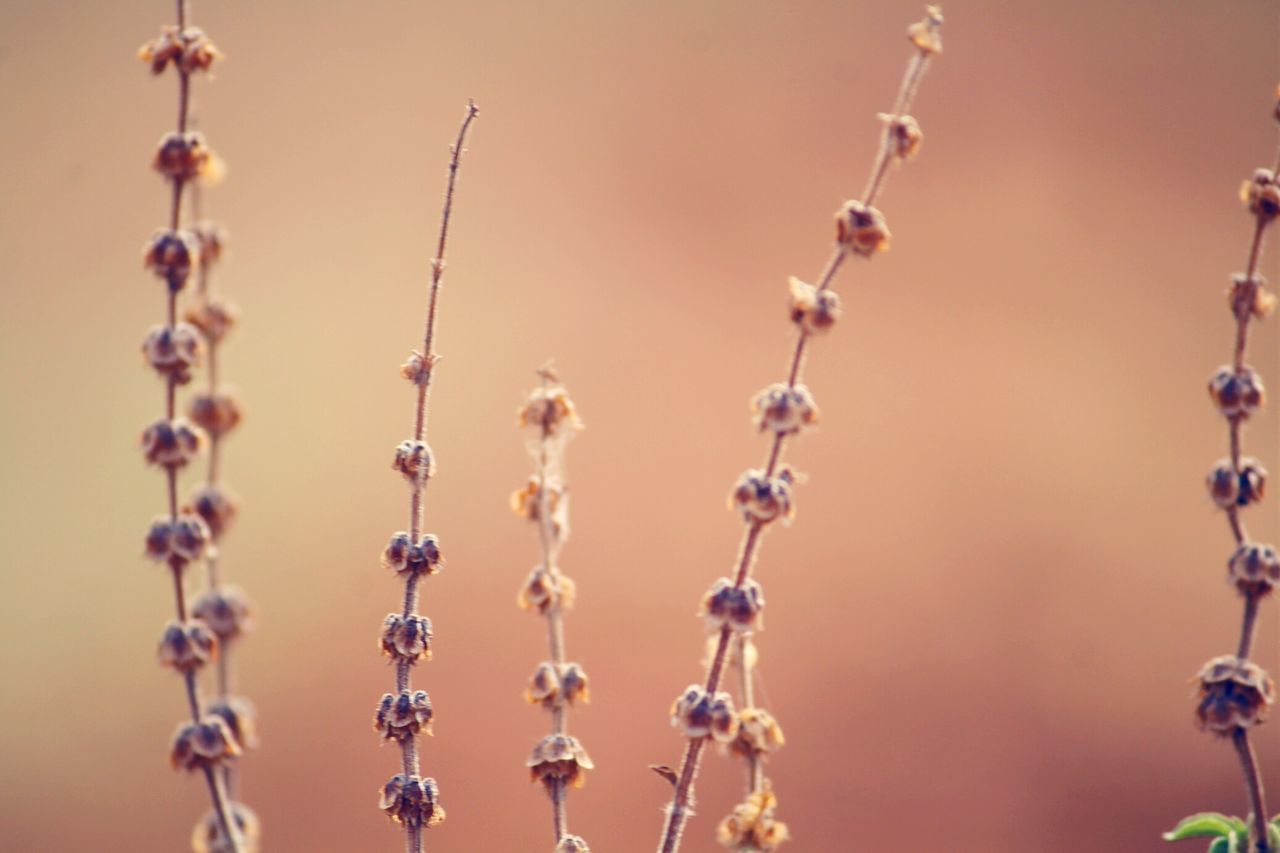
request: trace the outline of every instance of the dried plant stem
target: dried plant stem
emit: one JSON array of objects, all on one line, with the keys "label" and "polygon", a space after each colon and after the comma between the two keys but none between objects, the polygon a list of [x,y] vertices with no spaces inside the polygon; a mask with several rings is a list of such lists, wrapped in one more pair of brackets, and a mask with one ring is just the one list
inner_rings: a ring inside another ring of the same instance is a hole
[{"label": "dried plant stem", "polygon": [[[899,156],[895,135],[898,119],[906,116],[932,54],[941,48],[936,33],[941,23],[941,14],[931,6],[927,17],[909,33],[918,50],[910,60],[896,99],[892,116],[887,116],[879,149],[873,163],[861,206],[869,209],[883,187],[891,164]],[[674,853],[679,847],[685,824],[692,811],[694,784],[708,736],[688,737],[682,758],[673,796],[668,807],[658,849],[662,853]],[[740,547],[734,579],[734,591],[742,592],[750,577],[765,523],[757,519],[747,521]],[[703,685],[703,695],[713,697],[719,689],[733,627],[727,623],[720,628],[717,642]],[[793,391],[798,387],[810,331],[801,324],[787,371],[786,391]],[[826,291],[851,251],[849,244],[839,240],[814,287],[819,295]],[[778,472],[787,432],[776,431],[764,468],[763,482],[771,482]],[[753,768],[751,775],[753,789],[757,788],[758,769]],[[743,680],[744,689],[749,680],[749,673]],[[913,33],[922,26],[919,38]]]}]

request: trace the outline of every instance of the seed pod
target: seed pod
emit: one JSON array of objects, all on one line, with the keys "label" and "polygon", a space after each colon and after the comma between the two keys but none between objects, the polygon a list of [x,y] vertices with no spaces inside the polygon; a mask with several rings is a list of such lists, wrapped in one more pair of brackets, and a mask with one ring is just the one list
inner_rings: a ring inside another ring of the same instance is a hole
[{"label": "seed pod", "polygon": [[145,547],[147,556],[156,561],[167,560],[180,566],[200,558],[206,553],[211,539],[209,531],[203,520],[194,514],[184,513],[172,521],[166,516],[157,516],[152,522],[147,534]]},{"label": "seed pod", "polygon": [[184,512],[194,513],[204,520],[214,540],[219,539],[230,527],[237,515],[239,506],[238,500],[223,486],[208,484],[199,487],[194,491],[184,508]]},{"label": "seed pod", "polygon": [[1239,489],[1238,502],[1240,506],[1246,506],[1261,501],[1265,495],[1266,487],[1267,472],[1258,459],[1251,457],[1240,459]]},{"label": "seed pod", "polygon": [[1232,276],[1232,287],[1227,290],[1228,305],[1233,315],[1239,320],[1243,320],[1250,316],[1260,320],[1269,317],[1274,310],[1276,303],[1276,296],[1266,290],[1266,279],[1256,273],[1252,279],[1242,273],[1237,273]]},{"label": "seed pod", "polygon": [[939,29],[943,22],[942,14],[939,6],[926,6],[926,17],[908,27],[907,34],[909,41],[920,51],[921,55],[927,58],[942,52],[942,45]]},{"label": "seed pod", "polygon": [[923,133],[916,119],[908,115],[891,115],[882,113],[877,116],[885,122],[889,133],[891,156],[900,161],[910,159],[917,155],[922,144]]},{"label": "seed pod", "polygon": [[541,781],[549,788],[557,782],[573,788],[581,788],[585,782],[585,770],[593,769],[594,765],[583,747],[575,737],[562,734],[552,734],[544,737],[532,751],[525,765],[530,769],[531,781]]},{"label": "seed pod", "polygon": [[705,619],[709,629],[716,631],[727,625],[739,634],[749,634],[762,627],[761,619],[764,600],[761,586],[755,579],[747,579],[741,588],[737,588],[731,579],[723,577],[716,581],[703,598],[699,614]]},{"label": "seed pod", "polygon": [[590,853],[589,848],[586,843],[581,837],[573,835],[565,835],[559,842],[552,853]]},{"label": "seed pod", "polygon": [[568,577],[555,568],[548,570],[541,566],[534,568],[526,579],[517,596],[518,606],[524,610],[536,610],[541,614],[545,614],[553,608],[567,610],[572,607],[576,592],[576,584]]},{"label": "seed pod", "polygon": [[240,748],[256,748],[258,744],[255,708],[247,698],[235,696],[221,696],[209,702],[205,713],[221,718],[225,722]]},{"label": "seed pod", "polygon": [[408,741],[420,734],[432,735],[431,723],[433,718],[433,710],[427,693],[422,690],[412,692],[406,689],[397,694],[388,693],[383,696],[375,714],[374,723],[374,730],[380,732],[385,740]]},{"label": "seed pod", "polygon": [[868,257],[878,252],[883,252],[889,249],[891,234],[881,213],[875,208],[864,204],[857,200],[850,200],[845,203],[836,215],[837,231],[836,242],[850,251]]},{"label": "seed pod", "polygon": [[1233,467],[1230,459],[1224,458],[1217,461],[1205,479],[1209,494],[1214,503],[1222,508],[1236,506],[1240,496],[1240,480]]},{"label": "seed pod", "polygon": [[739,725],[730,694],[721,691],[711,696],[701,685],[692,684],[674,702],[670,711],[672,725],[680,729],[684,736],[693,739],[711,736],[720,743],[729,743],[736,737]]},{"label": "seed pod", "polygon": [[380,641],[382,652],[398,662],[414,664],[421,660],[429,660],[431,656],[432,625],[428,618],[415,614],[405,617],[396,613],[390,613],[384,621]]},{"label": "seed pod", "polygon": [[394,822],[412,827],[432,827],[444,822],[445,812],[439,803],[439,793],[436,781],[432,778],[407,777],[403,774],[397,774],[382,788],[380,799],[380,807]]},{"label": "seed pod", "polygon": [[241,406],[234,394],[227,392],[208,392],[193,395],[190,400],[188,411],[191,420],[206,431],[211,436],[216,438],[227,434],[239,424],[243,415]]},{"label": "seed pod", "polygon": [[1250,179],[1243,182],[1240,191],[1240,198],[1251,213],[1258,217],[1260,221],[1268,222],[1280,214],[1280,189],[1277,185],[1274,173],[1270,169],[1258,168]]},{"label": "seed pod", "polygon": [[783,468],[777,476],[766,478],[762,470],[751,469],[744,473],[736,483],[730,499],[730,506],[739,512],[747,522],[767,523],[779,518],[788,521],[794,516],[791,489],[795,477],[788,468]]},{"label": "seed pod", "polygon": [[[192,836],[192,848],[195,853],[234,853],[235,849],[231,841],[224,836],[220,822],[216,813],[211,809],[197,823]],[[240,853],[260,853],[260,824],[258,818],[247,806],[237,802],[229,804],[229,809],[241,842]]]},{"label": "seed pod", "polygon": [[207,715],[198,723],[188,722],[179,726],[173,737],[170,754],[171,763],[174,768],[192,770],[220,765],[227,760],[238,756],[241,751],[226,722],[219,716]]},{"label": "seed pod", "polygon": [[1238,728],[1248,728],[1265,721],[1270,706],[1275,700],[1275,684],[1267,674],[1254,663],[1229,655],[1211,659],[1197,675],[1198,693],[1197,717],[1201,727],[1223,736],[1231,735]]},{"label": "seed pod", "polygon": [[196,71],[207,71],[215,61],[223,58],[221,54],[200,28],[188,27],[180,31],[176,26],[165,26],[159,37],[143,45],[138,52],[138,58],[149,65],[153,74],[161,74],[171,62],[183,74],[190,74]]},{"label": "seed pod", "polygon": [[1260,376],[1251,366],[1245,366],[1238,370],[1225,365],[1217,369],[1210,381],[1208,387],[1210,396],[1224,417],[1244,419],[1261,407],[1265,400],[1265,393]]},{"label": "seed pod", "polygon": [[158,277],[167,282],[171,291],[179,291],[184,287],[192,268],[199,261],[199,249],[195,237],[189,231],[181,230],[158,229],[144,248],[144,267]]},{"label": "seed pod", "polygon": [[159,375],[170,379],[176,384],[185,384],[190,381],[192,368],[199,363],[201,344],[199,332],[193,325],[178,322],[175,326],[157,325],[150,329],[142,344],[142,352],[147,362]]},{"label": "seed pod", "polygon": [[825,332],[833,326],[841,314],[839,295],[830,289],[819,290],[814,286],[806,283],[792,276],[789,280],[790,300],[790,319],[806,332],[811,334]]},{"label": "seed pod", "polygon": [[193,672],[217,657],[218,649],[217,638],[202,621],[188,620],[184,622],[171,621],[166,624],[158,649],[159,660],[162,665],[171,667],[181,672]]},{"label": "seed pod", "polygon": [[786,435],[798,432],[801,428],[816,423],[818,416],[818,409],[810,391],[805,385],[790,386],[785,383],[774,383],[756,394],[751,403],[752,418],[760,431],[770,430],[779,435]]},{"label": "seed pod", "polygon": [[411,541],[410,535],[406,532],[397,532],[392,537],[383,552],[381,560],[382,566],[402,575],[415,573],[425,575],[437,574],[443,565],[437,537],[432,534],[422,534],[416,544]]},{"label": "seed pod", "polygon": [[404,440],[396,449],[392,466],[393,470],[399,471],[410,484],[421,486],[425,486],[426,482],[435,472],[433,455],[430,448],[425,442],[412,440]]},{"label": "seed pod", "polygon": [[204,436],[196,427],[184,418],[177,418],[171,421],[167,419],[161,419],[154,422],[143,431],[141,441],[144,457],[149,463],[174,468],[180,468],[192,461],[204,444]]},{"label": "seed pod", "polygon": [[1280,584],[1280,557],[1273,546],[1259,543],[1247,542],[1239,546],[1232,555],[1228,563],[1229,580],[1234,584],[1242,595],[1261,599],[1269,595],[1273,588]]},{"label": "seed pod", "polygon": [[579,663],[569,663],[561,664],[558,669],[552,662],[541,662],[530,678],[525,693],[526,700],[532,704],[540,704],[545,708],[549,709],[567,704],[572,705],[579,701],[589,703],[589,686],[587,675]]},{"label": "seed pod", "polygon": [[207,590],[196,599],[192,609],[192,615],[206,624],[224,645],[252,629],[252,607],[247,597],[239,587],[224,585],[214,589]]},{"label": "seed pod", "polygon": [[565,388],[558,384],[534,389],[523,406],[518,411],[518,423],[519,427],[534,426],[547,436],[557,435],[583,428],[575,407]]},{"label": "seed pod", "polygon": [[193,306],[189,308],[184,315],[185,320],[200,330],[211,343],[218,343],[227,335],[238,319],[238,310],[232,305],[211,296],[206,296]]},{"label": "seed pod", "polygon": [[775,752],[786,743],[781,727],[768,711],[760,708],[745,708],[738,715],[740,723],[737,737],[730,747],[733,752],[746,756]]},{"label": "seed pod", "polygon": [[766,779],[763,788],[748,794],[744,802],[736,806],[731,814],[721,821],[717,829],[717,838],[720,844],[740,853],[772,853],[785,841],[789,839],[789,832],[786,824],[775,819],[777,801]]},{"label": "seed pod", "polygon": [[165,134],[159,142],[153,161],[153,168],[171,180],[186,181],[196,178],[208,167],[211,157],[211,153],[200,133],[192,131],[184,132],[171,131]]}]

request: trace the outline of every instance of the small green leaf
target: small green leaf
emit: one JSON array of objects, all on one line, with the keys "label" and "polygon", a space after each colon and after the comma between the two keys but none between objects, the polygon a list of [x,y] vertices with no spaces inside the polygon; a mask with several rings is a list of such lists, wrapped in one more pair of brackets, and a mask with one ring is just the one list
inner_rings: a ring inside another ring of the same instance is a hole
[{"label": "small green leaf", "polygon": [[1235,825],[1239,821],[1219,813],[1201,813],[1185,818],[1174,829],[1164,834],[1163,838],[1168,841],[1177,841],[1191,838],[1229,836],[1235,829]]},{"label": "small green leaf", "polygon": [[1270,847],[1274,850],[1280,850],[1280,827],[1273,821],[1267,825],[1268,840]]},{"label": "small green leaf", "polygon": [[1234,853],[1231,841],[1228,836],[1220,836],[1210,843],[1207,853]]}]

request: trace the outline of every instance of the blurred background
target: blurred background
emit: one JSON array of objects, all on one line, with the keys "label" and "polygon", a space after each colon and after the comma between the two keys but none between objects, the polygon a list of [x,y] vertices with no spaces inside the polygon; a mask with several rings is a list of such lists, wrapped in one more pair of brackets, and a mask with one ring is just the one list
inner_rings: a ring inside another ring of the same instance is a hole
[{"label": "blurred background", "polygon": [[[400,594],[377,554],[406,516],[406,490],[388,460],[411,427],[413,394],[396,369],[419,338],[448,150],[469,96],[482,108],[462,170],[443,301],[430,439],[440,462],[425,505],[449,564],[424,590],[437,656],[414,675],[436,704],[436,736],[423,747],[450,819],[427,839],[433,851],[550,850],[550,809],[522,763],[549,721],[519,696],[545,646],[543,625],[514,606],[517,587],[536,559],[536,536],[506,505],[531,468],[514,414],[539,365],[553,357],[589,428],[569,447],[573,534],[561,562],[580,587],[567,646],[593,677],[593,702],[571,720],[599,768],[569,802],[571,827],[604,853],[653,850],[668,790],[646,765],[677,762],[682,743],[666,719],[672,697],[701,673],[700,594],[731,567],[742,525],[724,506],[731,482],[766,453],[746,414],[748,397],[783,374],[792,339],[784,314],[787,275],[815,278],[827,255],[836,206],[860,191],[910,49],[903,36],[921,5],[880,0],[646,3],[246,2],[196,2],[193,16],[228,57],[195,86],[201,126],[230,169],[206,204],[232,235],[217,283],[244,311],[222,359],[249,416],[226,446],[225,475],[244,505],[224,548],[226,572],[257,600],[260,627],[236,655],[240,686],[259,706],[263,746],[243,762],[243,789],[272,851],[397,851],[403,844],[375,802],[398,757],[370,731],[371,712],[393,675],[376,651],[377,628]],[[770,603],[760,643],[763,696],[789,738],[769,768],[797,851],[1159,851],[1158,833],[1192,810],[1247,810],[1233,751],[1194,729],[1191,677],[1208,657],[1233,650],[1242,606],[1224,581],[1231,540],[1201,481],[1227,442],[1203,386],[1230,353],[1229,274],[1243,267],[1250,222],[1234,196],[1241,180],[1274,157],[1280,14],[1272,3],[965,2],[946,3],[945,53],[928,73],[915,112],[927,134],[920,158],[892,177],[881,205],[895,236],[892,251],[840,275],[845,320],[814,348],[804,374],[822,408],[822,426],[789,446],[786,458],[807,474],[794,525],[768,533],[758,570]],[[15,851],[180,851],[207,800],[202,782],[168,770],[167,737],[185,712],[179,679],[154,664],[154,644],[173,607],[167,576],[140,556],[146,523],[163,507],[163,479],[136,452],[138,431],[161,411],[162,388],[137,354],[144,331],[162,317],[162,288],[139,268],[140,246],[167,213],[166,188],[147,167],[155,142],[174,120],[175,78],[152,79],[132,53],[174,16],[169,2],[0,3],[0,471],[0,848]],[[710,756],[684,850],[714,851],[713,828],[741,794],[741,766]],[[1275,406],[1253,422],[1245,447],[1278,471]],[[1280,811],[1280,724],[1256,736],[1275,811]],[[1275,320],[1257,330],[1251,360],[1280,388]],[[1265,607],[1256,659],[1280,669],[1280,612]],[[1275,541],[1276,498],[1247,516],[1255,538]]]}]

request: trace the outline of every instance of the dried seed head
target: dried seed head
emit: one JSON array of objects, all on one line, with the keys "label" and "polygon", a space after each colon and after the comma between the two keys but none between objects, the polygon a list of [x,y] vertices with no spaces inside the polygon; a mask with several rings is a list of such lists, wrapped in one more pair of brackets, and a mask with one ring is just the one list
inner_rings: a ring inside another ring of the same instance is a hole
[{"label": "dried seed head", "polygon": [[211,157],[211,153],[200,133],[192,131],[184,132],[171,131],[165,134],[159,142],[152,164],[154,169],[170,179],[184,181],[196,178],[207,168]]},{"label": "dried seed head", "polygon": [[809,334],[825,332],[830,329],[839,317],[841,312],[838,294],[833,291],[825,289],[820,291],[814,286],[806,283],[793,276],[789,279],[790,299],[790,319]]},{"label": "dried seed head", "polygon": [[411,351],[410,356],[400,368],[400,375],[416,385],[424,385],[429,377],[435,362],[439,360],[438,356],[434,355],[427,357],[416,351]]},{"label": "dried seed head", "polygon": [[397,532],[392,537],[382,554],[381,561],[383,567],[402,575],[415,574],[430,575],[438,573],[443,565],[437,537],[432,534],[422,534],[415,545],[412,541],[408,532]]},{"label": "dried seed head", "polygon": [[572,401],[564,387],[557,384],[534,389],[523,406],[518,411],[518,423],[520,427],[535,426],[546,436],[565,434],[583,427]]},{"label": "dried seed head", "polygon": [[194,459],[204,443],[204,436],[195,426],[185,419],[178,418],[173,420],[161,419],[153,423],[144,430],[141,441],[144,457],[149,463],[167,467],[178,468],[184,466]]},{"label": "dried seed head", "polygon": [[1272,545],[1247,542],[1238,546],[1228,562],[1228,579],[1235,585],[1242,595],[1261,599],[1269,595],[1273,588],[1280,584],[1280,557]]},{"label": "dried seed head", "polygon": [[160,663],[182,672],[194,671],[217,657],[218,647],[217,638],[203,622],[196,620],[188,620],[184,622],[171,621],[166,624],[158,648],[158,655]]},{"label": "dried seed head", "polygon": [[192,615],[205,623],[224,645],[253,629],[251,602],[240,588],[228,584],[205,591],[195,601],[192,608]]},{"label": "dried seed head", "polygon": [[394,822],[412,827],[433,827],[443,822],[446,815],[439,803],[439,794],[437,782],[432,778],[407,777],[403,774],[397,774],[382,788],[380,799],[380,807]]},{"label": "dried seed head", "polygon": [[1239,491],[1238,501],[1240,506],[1246,506],[1261,501],[1265,495],[1268,473],[1259,460],[1252,457],[1245,457],[1240,460]]},{"label": "dried seed head", "polygon": [[685,737],[693,739],[711,736],[720,743],[730,743],[737,735],[739,722],[734,710],[732,698],[727,692],[718,692],[713,696],[700,685],[692,684],[674,702],[670,711],[672,724],[677,727]]},{"label": "dried seed head", "polygon": [[200,330],[209,341],[216,343],[221,341],[234,325],[238,318],[238,310],[233,306],[214,297],[205,297],[187,310],[184,316],[187,321]]},{"label": "dried seed head", "polygon": [[552,853],[590,853],[589,848],[586,843],[581,837],[572,835],[565,835],[559,842]]},{"label": "dried seed head", "polygon": [[171,746],[170,760],[173,767],[190,770],[216,766],[228,759],[236,757],[242,752],[227,724],[220,716],[205,715],[199,723],[189,722],[180,725],[175,732]]},{"label": "dried seed head", "polygon": [[916,119],[908,115],[894,115],[882,113],[877,116],[886,124],[889,134],[891,155],[900,161],[904,161],[913,157],[919,152],[923,138],[923,133]]},{"label": "dried seed head", "polygon": [[748,756],[774,752],[786,743],[781,727],[768,711],[760,708],[745,708],[739,714],[740,724],[736,740],[731,744],[731,750],[736,753]]},{"label": "dried seed head", "polygon": [[199,332],[193,325],[178,322],[175,326],[155,325],[148,331],[141,348],[147,363],[161,375],[180,385],[190,381],[192,368],[199,363],[201,344]]},{"label": "dried seed head", "polygon": [[851,200],[846,202],[836,214],[837,232],[837,243],[858,254],[869,257],[875,253],[888,250],[891,237],[890,232],[881,213],[874,207],[868,206],[857,200]]},{"label": "dried seed head", "polygon": [[158,516],[153,520],[146,536],[145,549],[146,555],[156,561],[168,560],[172,563],[185,564],[198,559],[206,553],[211,539],[210,532],[202,519],[193,514],[182,513],[173,521],[167,516]]},{"label": "dried seed head", "polygon": [[383,652],[397,662],[416,663],[420,660],[429,660],[431,656],[432,627],[429,618],[415,614],[405,617],[396,613],[390,613],[384,621],[379,643]]},{"label": "dried seed head", "polygon": [[[236,848],[222,833],[221,824],[215,812],[211,809],[197,823],[192,836],[192,848],[195,853],[235,853]],[[241,842],[239,850],[243,853],[259,853],[261,832],[258,818],[248,807],[240,803],[229,803],[232,820],[236,826]]]},{"label": "dried seed head", "polygon": [[238,500],[224,487],[213,485],[204,485],[195,490],[184,507],[184,511],[194,513],[201,517],[209,528],[214,540],[219,539],[230,527],[238,513]]},{"label": "dried seed head", "polygon": [[540,566],[534,568],[526,579],[518,594],[517,601],[519,608],[526,610],[536,609],[540,614],[545,614],[553,608],[568,610],[573,606],[576,590],[575,582],[555,568],[548,570]]},{"label": "dried seed head", "polygon": [[194,236],[199,247],[201,263],[208,265],[215,263],[220,259],[228,237],[227,233],[224,228],[214,221],[204,220],[190,226],[190,231]]},{"label": "dried seed head", "polygon": [[762,627],[762,612],[765,602],[760,584],[753,579],[747,579],[741,588],[735,588],[734,582],[725,576],[716,581],[702,600],[700,614],[706,621],[709,629],[716,631],[727,625],[740,634],[748,634]]},{"label": "dried seed head", "polygon": [[907,32],[907,37],[925,58],[942,52],[942,44],[940,34],[940,28],[943,22],[943,18],[940,7],[931,5],[926,7],[926,15],[924,19],[909,26]]},{"label": "dried seed head", "polygon": [[177,26],[164,26],[158,38],[144,44],[138,51],[138,58],[151,66],[151,73],[159,75],[171,63],[184,75],[198,71],[207,71],[222,55],[200,28],[188,27],[179,31]]},{"label": "dried seed head", "polygon": [[191,420],[206,431],[210,436],[217,438],[227,434],[239,424],[242,419],[242,408],[234,393],[221,391],[196,394],[192,396],[189,403],[188,412]]},{"label": "dried seed head", "polygon": [[1222,414],[1228,418],[1246,418],[1261,406],[1265,400],[1265,393],[1259,374],[1250,366],[1244,366],[1238,372],[1230,366],[1224,365],[1217,370],[1211,379],[1208,387],[1210,396]]},{"label": "dried seed head", "polygon": [[1240,198],[1250,212],[1265,222],[1274,219],[1280,212],[1280,187],[1277,186],[1275,174],[1270,169],[1258,168],[1250,179],[1243,182],[1240,191]]},{"label": "dried seed head", "polygon": [[255,708],[247,698],[236,696],[221,696],[210,701],[206,710],[206,714],[218,717],[224,721],[234,737],[238,746],[242,748],[256,748],[258,744]]},{"label": "dried seed head", "polygon": [[1214,503],[1222,508],[1237,506],[1240,494],[1240,479],[1236,474],[1230,459],[1224,458],[1216,462],[1206,478],[1206,483],[1209,494]]},{"label": "dried seed head", "polygon": [[541,662],[530,679],[525,692],[525,699],[532,704],[539,704],[548,709],[561,706],[566,703],[572,705],[578,702],[589,702],[589,688],[587,675],[579,663],[563,663],[557,668],[552,662]]},{"label": "dried seed head", "polygon": [[1239,273],[1232,275],[1232,286],[1226,292],[1228,305],[1232,313],[1239,321],[1251,316],[1260,320],[1269,317],[1274,311],[1277,299],[1275,295],[1266,290],[1266,279],[1259,274],[1250,279],[1246,274]]},{"label": "dried seed head", "polygon": [[374,730],[380,732],[385,740],[408,741],[422,733],[432,735],[431,723],[433,718],[433,711],[427,692],[420,690],[412,692],[406,689],[397,694],[386,693],[382,698],[374,717]]},{"label": "dried seed head", "polygon": [[730,499],[730,506],[741,513],[747,522],[768,523],[780,517],[787,522],[794,516],[791,489],[795,475],[785,467],[773,478],[766,478],[762,470],[750,469],[742,475],[736,483]]},{"label": "dried seed head", "polygon": [[184,287],[193,267],[199,261],[199,248],[195,237],[190,231],[182,230],[158,229],[144,248],[143,262],[145,268],[166,282],[171,290],[176,292]]},{"label": "dried seed head", "polygon": [[576,737],[562,734],[552,734],[544,737],[532,751],[526,763],[530,771],[532,781],[541,781],[549,788],[558,781],[568,787],[581,788],[585,782],[585,771],[595,768],[592,761]]},{"label": "dried seed head", "polygon": [[402,442],[397,446],[392,466],[393,470],[399,471],[410,484],[417,486],[424,486],[429,478],[435,473],[434,460],[430,447],[424,442],[409,439]]},{"label": "dried seed head", "polygon": [[1270,706],[1275,700],[1275,685],[1269,676],[1254,663],[1229,655],[1210,659],[1197,676],[1199,700],[1196,713],[1201,727],[1223,736],[1232,734],[1237,727],[1248,728],[1265,721]]},{"label": "dried seed head", "polygon": [[818,409],[810,391],[805,385],[790,386],[785,383],[774,383],[756,394],[750,404],[754,422],[761,431],[770,430],[780,435],[785,435],[797,432],[803,427],[817,423]]},{"label": "dried seed head", "polygon": [[722,820],[717,829],[717,836],[719,843],[739,853],[772,853],[780,844],[789,839],[789,832],[786,824],[775,819],[777,799],[767,781],[760,790],[749,793],[745,802],[737,805],[729,816]]},{"label": "dried seed head", "polygon": [[[531,476],[526,486],[513,492],[510,498],[510,504],[512,511],[519,516],[536,523],[540,520],[541,496],[540,478],[536,476]],[[554,521],[559,503],[563,495],[562,486],[553,478],[548,478],[546,490],[546,501],[549,513]]]}]

